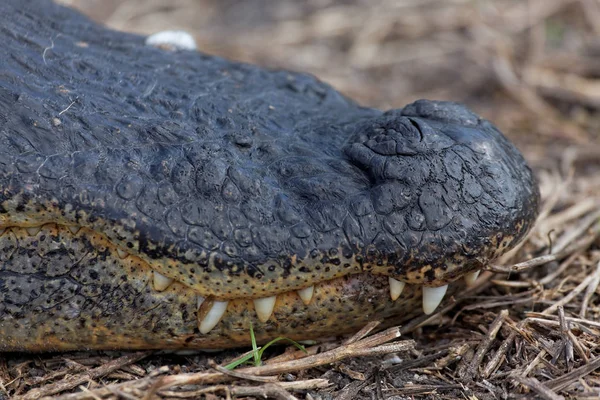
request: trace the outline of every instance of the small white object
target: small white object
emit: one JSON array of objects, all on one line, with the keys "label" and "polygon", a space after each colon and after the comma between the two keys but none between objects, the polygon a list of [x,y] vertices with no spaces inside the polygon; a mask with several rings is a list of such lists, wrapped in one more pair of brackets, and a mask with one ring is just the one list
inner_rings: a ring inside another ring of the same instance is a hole
[{"label": "small white object", "polygon": [[191,34],[185,31],[177,30],[170,30],[166,31],[162,31],[151,35],[146,38],[145,44],[151,46],[171,51],[182,50],[196,50],[197,48],[195,40]]},{"label": "small white object", "polygon": [[159,291],[163,291],[167,289],[171,284],[174,280],[163,275],[158,272],[154,271],[154,286],[155,290]]},{"label": "small white object", "polygon": [[423,309],[424,313],[428,315],[433,313],[438,306],[441,302],[447,290],[448,285],[438,287],[426,287],[424,286],[422,291],[423,295]]},{"label": "small white object", "polygon": [[390,277],[389,276],[390,293],[392,301],[394,301],[398,299],[398,298],[401,294],[405,286],[405,282],[400,281]]},{"label": "small white object", "polygon": [[197,296],[197,309],[201,309],[200,308],[204,302],[205,301],[205,297],[201,296]]},{"label": "small white object", "polygon": [[272,315],[276,299],[276,295],[264,298],[256,299],[253,300],[255,308],[258,318],[261,322],[266,322]]},{"label": "small white object", "polygon": [[300,290],[298,290],[298,293],[304,304],[308,306],[311,301],[314,293],[314,285]]},{"label": "small white object", "polygon": [[204,319],[200,322],[199,329],[202,334],[206,334],[210,332],[218,323],[221,319],[225,312],[229,301],[214,301],[212,307],[207,314]]},{"label": "small white object", "polygon": [[130,254],[126,251],[119,248],[117,248],[117,253],[120,258],[123,259],[127,258],[129,255]]},{"label": "small white object", "polygon": [[30,236],[36,236],[41,230],[41,226],[36,226],[38,227],[27,227],[26,230]]},{"label": "small white object", "polygon": [[480,271],[479,270],[466,274],[464,277],[467,286],[471,286],[474,284],[478,277],[480,273]]},{"label": "small white object", "polygon": [[81,226],[75,225],[67,225],[68,229],[70,230],[73,235],[76,235],[79,231],[81,228]]}]

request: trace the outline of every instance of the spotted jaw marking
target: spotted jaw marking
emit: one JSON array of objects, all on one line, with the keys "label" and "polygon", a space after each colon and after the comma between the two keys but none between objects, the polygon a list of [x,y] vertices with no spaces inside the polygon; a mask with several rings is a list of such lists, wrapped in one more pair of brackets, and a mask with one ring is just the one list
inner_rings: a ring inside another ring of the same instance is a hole
[{"label": "spotted jaw marking", "polygon": [[[259,342],[283,335],[295,339],[315,339],[355,331],[374,319],[393,319],[394,323],[399,323],[422,313],[433,313],[449,287],[427,288],[408,284],[385,276],[362,273],[317,283],[306,288],[257,299],[228,299],[204,298],[191,288],[154,270],[142,259],[115,246],[102,235],[87,228],[50,224],[34,227],[5,227],[0,238],[0,247],[3,251],[3,267],[0,272],[6,291],[0,294],[7,318],[0,324],[0,337],[6,338],[0,345],[0,350],[28,350],[39,351],[84,348],[108,349],[115,348],[184,348],[235,347],[249,344],[249,325],[253,326]],[[466,280],[472,280],[473,273]]]}]

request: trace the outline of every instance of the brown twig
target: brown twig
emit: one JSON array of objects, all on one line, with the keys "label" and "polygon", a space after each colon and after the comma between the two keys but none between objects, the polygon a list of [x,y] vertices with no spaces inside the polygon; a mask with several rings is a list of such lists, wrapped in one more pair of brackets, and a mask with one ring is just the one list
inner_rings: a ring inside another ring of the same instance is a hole
[{"label": "brown twig", "polygon": [[97,379],[117,370],[122,367],[139,361],[149,356],[153,352],[139,352],[126,355],[90,370],[67,378],[61,381],[43,386],[41,388],[29,390],[26,395],[13,397],[17,399],[29,400],[38,399],[45,396],[50,396],[65,391],[73,389],[80,385],[92,380]]},{"label": "brown twig", "polygon": [[469,381],[473,380],[478,374],[478,369],[484,357],[488,351],[492,343],[503,324],[505,319],[508,315],[508,310],[501,310],[488,329],[483,341],[481,341],[473,358],[462,374],[460,374],[461,378]]},{"label": "brown twig", "polygon": [[[336,362],[349,357],[371,356],[396,352],[404,352],[414,347],[414,342],[410,340],[392,343],[387,345],[383,344],[398,338],[400,334],[398,328],[391,328],[348,345],[344,345],[326,352],[306,357],[302,359],[286,361],[281,363],[264,365],[259,367],[249,367],[236,370],[235,374],[241,374],[245,378],[267,376],[302,370]],[[122,384],[110,385],[106,387],[92,390],[87,393],[81,393],[61,396],[60,399],[92,399],[92,394],[100,397],[104,396],[114,390],[122,390],[145,389],[148,395],[176,386],[200,384],[205,385],[213,385],[230,381],[234,378],[231,373],[215,372],[204,372],[173,375],[156,378],[143,378],[139,380]]]},{"label": "brown twig", "polygon": [[515,264],[509,267],[494,266],[490,269],[496,272],[506,273],[515,272],[519,272],[527,270],[549,263],[549,262],[559,260],[577,251],[586,249],[597,239],[600,234],[600,224],[596,224],[596,227],[592,229],[589,235],[572,244],[565,249],[559,252],[534,258],[530,260]]},{"label": "brown twig", "polygon": [[585,318],[586,316],[589,303],[592,297],[595,293],[597,288],[600,283],[600,261],[598,261],[596,268],[593,274],[589,284],[584,295],[581,305],[579,314],[580,318]]},{"label": "brown twig", "polygon": [[586,287],[588,287],[594,278],[594,275],[589,275],[576,287],[574,289],[570,290],[568,294],[542,312],[542,314],[551,314],[555,312],[558,308],[563,306],[568,303],[574,298],[580,294]]},{"label": "brown twig", "polygon": [[277,395],[286,395],[281,390],[288,392],[311,390],[321,389],[326,388],[331,385],[329,381],[325,379],[312,379],[308,380],[303,380],[292,382],[277,382],[278,389],[273,391],[273,385],[253,386],[248,386],[234,385],[236,386],[217,385],[204,388],[200,390],[184,391],[183,390],[177,391],[164,390],[160,392],[161,395],[170,398],[187,398],[196,399],[209,394],[223,392],[228,393],[234,396],[255,396],[261,398],[266,398]]},{"label": "brown twig", "polygon": [[541,383],[535,378],[530,378],[522,376],[516,374],[512,377],[523,385],[528,387],[537,393],[542,399],[549,400],[564,400],[564,397],[555,393],[552,389],[547,387]]},{"label": "brown twig", "polygon": [[579,379],[597,370],[600,366],[600,357],[596,357],[587,364],[573,370],[572,371],[561,376],[546,382],[546,386],[554,390],[560,391]]}]

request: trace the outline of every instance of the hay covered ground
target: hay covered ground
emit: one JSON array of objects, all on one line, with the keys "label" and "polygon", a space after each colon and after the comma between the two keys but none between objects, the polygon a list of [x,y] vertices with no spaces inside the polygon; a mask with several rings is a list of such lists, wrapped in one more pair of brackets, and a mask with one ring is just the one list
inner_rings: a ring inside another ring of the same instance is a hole
[{"label": "hay covered ground", "polygon": [[300,0],[62,0],[114,28],[147,34],[166,29],[185,29],[194,34],[201,50],[230,58],[313,73],[364,104],[384,108],[399,107],[420,97],[461,101],[494,122],[521,148],[538,176],[543,199],[541,215],[535,228],[523,245],[488,267],[473,288],[447,301],[438,314],[380,334],[364,332],[353,338],[309,348],[310,356],[282,348],[267,352],[265,366],[229,373],[220,367],[241,354],[233,352],[168,356],[154,352],[130,353],[82,353],[0,356],[0,398],[37,398],[54,395],[64,399],[241,398],[314,399],[600,399],[600,244],[600,0]]}]

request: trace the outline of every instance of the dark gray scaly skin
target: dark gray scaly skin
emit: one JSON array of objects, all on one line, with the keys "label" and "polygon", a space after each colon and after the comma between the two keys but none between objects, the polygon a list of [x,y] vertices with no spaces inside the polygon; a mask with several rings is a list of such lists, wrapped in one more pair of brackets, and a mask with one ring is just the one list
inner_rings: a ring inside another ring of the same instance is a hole
[{"label": "dark gray scaly skin", "polygon": [[[537,214],[539,195],[532,173],[517,150],[494,126],[459,104],[421,100],[401,109],[384,112],[360,106],[311,76],[287,71],[272,71],[190,51],[170,52],[144,45],[143,37],[107,30],[73,11],[44,0],[0,2],[0,225],[5,229],[0,237],[0,350],[41,350],[87,348],[142,348],[229,347],[246,344],[251,321],[261,342],[277,335],[306,339],[356,330],[370,320],[402,315],[395,322],[420,314],[421,286],[441,286],[483,266],[515,245],[529,229]],[[209,334],[198,333],[198,324],[215,301],[230,301],[224,317]],[[278,295],[273,316],[266,323],[256,320],[251,299]],[[152,270],[176,280],[165,292],[152,289]],[[409,284],[396,302],[389,299],[388,276]],[[294,291],[316,284],[314,300],[306,306]],[[198,312],[196,296],[207,298]]]}]

